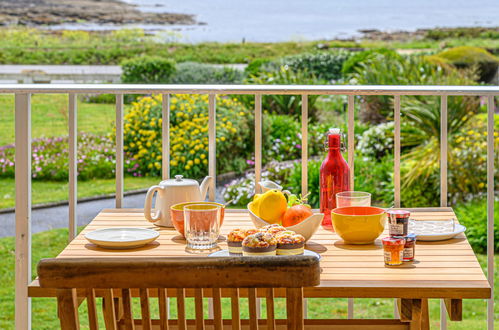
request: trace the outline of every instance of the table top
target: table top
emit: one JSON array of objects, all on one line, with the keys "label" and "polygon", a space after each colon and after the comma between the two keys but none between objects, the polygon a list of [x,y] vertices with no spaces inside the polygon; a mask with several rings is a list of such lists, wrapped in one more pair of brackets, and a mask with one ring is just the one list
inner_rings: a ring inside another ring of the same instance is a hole
[{"label": "table top", "polygon": [[[490,298],[491,292],[489,284],[464,233],[451,240],[436,242],[417,242],[415,261],[395,267],[385,267],[383,259],[383,251],[380,239],[377,239],[374,245],[346,245],[339,236],[330,230],[321,227],[307,243],[306,248],[321,254],[321,285],[313,288],[305,288],[304,293],[306,297],[432,298],[452,298],[456,299],[477,298]],[[172,228],[158,227],[146,221],[142,209],[105,209],[99,213],[91,223],[59,254],[58,258],[97,257],[120,257],[129,258],[150,256],[167,257],[181,257],[200,256],[185,252],[185,239]],[[127,250],[106,250],[88,242],[83,235],[89,231],[111,227],[137,227],[157,230],[161,234],[156,241],[143,247]],[[221,232],[225,236],[232,228],[254,228],[246,210],[227,210]],[[434,208],[432,209],[411,209],[411,218],[418,220],[447,220],[456,217],[451,208]],[[50,289],[40,288],[36,279],[29,287],[29,296],[51,296]],[[224,240],[219,244],[223,250],[228,248]],[[380,238],[387,236],[386,230]]]}]

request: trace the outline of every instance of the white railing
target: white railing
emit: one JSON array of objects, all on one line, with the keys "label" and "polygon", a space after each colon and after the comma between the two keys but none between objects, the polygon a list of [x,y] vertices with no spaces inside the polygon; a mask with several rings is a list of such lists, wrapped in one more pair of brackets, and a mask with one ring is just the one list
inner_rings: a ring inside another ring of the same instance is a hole
[{"label": "white railing", "polygon": [[[447,96],[480,96],[487,97],[488,116],[487,127],[487,276],[491,287],[494,288],[494,111],[494,97],[499,95],[499,87],[493,86],[372,86],[288,85],[284,86],[274,85],[115,85],[85,84],[63,85],[0,85],[0,93],[15,94],[15,136],[16,154],[15,158],[16,194],[16,281],[15,319],[16,329],[29,329],[31,325],[31,308],[27,288],[31,278],[31,94],[54,93],[68,94],[69,116],[69,241],[76,236],[77,176],[77,150],[76,145],[77,119],[77,94],[98,93],[116,94],[116,207],[121,209],[123,200],[123,94],[146,94],[155,93],[163,95],[162,110],[163,121],[162,126],[163,153],[162,158],[162,178],[169,178],[169,119],[170,115],[169,98],[170,94],[209,94],[209,121],[208,125],[209,145],[208,170],[210,176],[216,177],[216,94],[247,94],[255,96],[255,180],[260,181],[262,166],[262,95],[301,95],[302,99],[301,133],[302,137],[302,194],[307,193],[308,137],[308,95],[348,95],[348,161],[351,167],[350,187],[353,187],[354,169],[354,105],[356,95],[388,95],[394,97],[394,206],[400,208],[400,132],[401,116],[400,97],[408,95],[428,95],[441,97],[441,151],[440,182],[441,206],[447,206]],[[487,316],[488,329],[493,329],[494,315],[493,295],[488,301]],[[441,303],[441,327],[446,328],[446,318],[445,305]],[[348,318],[353,318],[353,300],[349,300]],[[213,201],[215,188],[211,189],[209,198]],[[216,184],[214,179],[212,187]]]}]

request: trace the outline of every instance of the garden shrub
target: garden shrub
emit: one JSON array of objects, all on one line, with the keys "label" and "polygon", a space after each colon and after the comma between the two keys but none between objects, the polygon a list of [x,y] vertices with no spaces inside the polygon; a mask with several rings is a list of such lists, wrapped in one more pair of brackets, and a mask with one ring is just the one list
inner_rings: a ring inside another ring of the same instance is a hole
[{"label": "garden shrub", "polygon": [[277,69],[279,66],[274,62],[269,59],[259,58],[250,62],[245,69],[245,72],[246,76],[250,76],[255,75],[256,77],[259,73],[267,71],[271,71]]},{"label": "garden shrub", "polygon": [[[460,223],[467,228],[466,233],[467,238],[475,253],[486,253],[487,249],[487,202],[485,198],[483,199],[477,199],[470,202],[458,204],[454,209]],[[499,222],[495,220],[494,229],[494,252],[499,253]],[[494,210],[494,218],[499,220],[499,203],[496,200]]]},{"label": "garden shrub", "polygon": [[[197,178],[207,174],[208,164],[208,95],[172,95],[170,99],[170,175],[182,174],[187,177]],[[132,103],[132,107],[125,116],[124,127],[124,148],[130,160],[126,171],[135,176],[160,176],[161,172],[162,145],[161,138],[162,114],[161,95],[150,97],[143,97],[137,102]],[[217,169],[220,174],[230,171],[241,171],[247,167],[246,161],[253,150],[253,140],[251,134],[253,130],[253,115],[236,99],[217,96],[216,123],[217,137]]]},{"label": "garden shrub", "polygon": [[[301,138],[301,122],[290,116],[282,115],[270,115],[263,120],[270,122],[269,133],[265,135],[270,140],[268,144],[270,147],[264,154],[264,159],[269,161],[274,160],[278,161],[299,159],[301,156],[302,143]],[[309,150],[308,151],[311,156],[321,153],[324,149],[323,142],[328,129],[327,124],[309,124],[308,131]]]},{"label": "garden shrub", "polygon": [[401,56],[395,51],[390,49],[384,48],[377,49],[372,49],[354,53],[348,58],[344,61],[340,72],[344,75],[349,75],[355,73],[361,64],[376,57],[376,56],[380,54],[396,58]]},{"label": "garden shrub", "polygon": [[489,82],[494,78],[497,73],[499,63],[499,59],[483,48],[467,46],[462,46],[449,49],[437,54],[435,56],[444,60],[459,68],[469,69],[478,66],[478,71],[479,81],[485,82]]},{"label": "garden shrub", "polygon": [[176,84],[238,84],[242,83],[244,74],[242,71],[228,67],[216,67],[212,65],[193,62],[185,62],[177,65],[176,73],[171,78],[170,82]]},{"label": "garden shrub", "polygon": [[[251,76],[245,79],[245,84],[266,85],[319,85],[326,84],[327,82],[310,75],[308,73],[299,71],[295,72],[288,67],[282,66],[277,71],[267,72],[262,72],[257,76]],[[262,105],[263,109],[275,114],[291,115],[298,119],[301,115],[301,95],[265,95],[262,99]],[[318,95],[310,95],[308,98],[309,117],[313,120],[317,120],[317,108],[315,105]],[[248,108],[254,109],[254,96],[244,96],[240,98]]]},{"label": "garden shrub", "polygon": [[[447,70],[426,60],[423,56],[414,56],[406,57],[377,54],[360,65],[353,76],[355,82],[361,85],[476,85],[469,72],[459,72],[455,70]],[[419,128],[423,120],[425,123],[420,128],[427,128],[433,132],[431,135],[435,135],[440,126],[439,115],[440,107],[439,98],[425,96],[401,97],[401,109],[406,118]],[[364,122],[378,123],[393,119],[393,96],[366,96],[362,98],[360,119]],[[457,128],[461,125],[460,118],[471,111],[478,112],[477,97],[449,97],[448,107],[453,110],[449,112],[449,124],[455,124]]]},{"label": "garden shrub", "polygon": [[175,72],[176,68],[175,62],[170,59],[154,56],[142,56],[140,57],[132,58],[121,63],[122,71],[122,77],[121,79],[123,83],[153,84],[162,83],[168,83],[170,79]]},{"label": "garden shrub", "polygon": [[281,61],[281,65],[286,65],[293,71],[302,71],[310,73],[319,79],[323,79],[327,81],[332,81],[340,79],[342,76],[341,70],[344,62],[348,60],[352,53],[342,50],[340,51],[330,52],[308,53],[284,57]]},{"label": "garden shrub", "polygon": [[[83,133],[78,135],[77,166],[78,180],[89,180],[95,178],[114,178],[115,168],[115,144],[113,140],[107,136],[99,136]],[[69,157],[68,136],[62,137],[41,138],[32,140],[32,179],[39,180],[67,181],[69,176]],[[15,144],[0,147],[0,177],[15,177]]]}]

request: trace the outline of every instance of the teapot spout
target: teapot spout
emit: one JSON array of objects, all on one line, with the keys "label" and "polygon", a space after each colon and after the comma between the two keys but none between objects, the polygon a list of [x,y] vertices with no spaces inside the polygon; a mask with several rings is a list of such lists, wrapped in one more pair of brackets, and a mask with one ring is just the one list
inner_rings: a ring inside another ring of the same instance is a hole
[{"label": "teapot spout", "polygon": [[200,186],[200,192],[202,200],[205,200],[208,189],[213,179],[213,177],[212,176],[209,176],[205,177]]}]

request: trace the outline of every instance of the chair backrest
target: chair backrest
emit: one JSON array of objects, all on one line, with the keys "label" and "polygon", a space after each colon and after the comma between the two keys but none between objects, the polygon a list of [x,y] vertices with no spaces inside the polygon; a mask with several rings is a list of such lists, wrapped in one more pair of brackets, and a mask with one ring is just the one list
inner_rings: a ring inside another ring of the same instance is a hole
[{"label": "chair backrest", "polygon": [[[121,327],[128,329],[134,329],[135,324],[141,324],[142,328],[149,329],[156,324],[162,329],[173,327],[186,330],[188,325],[194,324],[197,329],[203,329],[206,324],[220,330],[229,321],[234,329],[240,329],[242,323],[247,321],[251,329],[257,329],[259,325],[257,314],[257,288],[260,295],[264,292],[267,309],[266,329],[274,329],[276,325],[274,310],[274,288],[282,288],[286,291],[287,329],[303,329],[303,287],[318,286],[320,279],[319,261],[315,257],[305,256],[283,256],[281,257],[235,257],[213,258],[200,257],[188,258],[100,258],[58,258],[41,260],[38,266],[38,274],[41,287],[57,289],[58,311],[62,329],[75,329],[79,328],[78,307],[83,297],[87,299],[89,323],[91,329],[98,329],[96,302],[96,296],[103,296],[103,312],[106,329],[117,329]],[[249,306],[249,320],[240,321],[239,300],[240,296],[247,295]],[[231,297],[232,320],[222,320],[222,296]],[[213,297],[213,320],[204,320],[203,297]],[[149,297],[157,296],[159,303],[159,320],[152,320],[150,314]],[[168,315],[167,297],[177,297],[177,320],[170,319]],[[132,314],[132,295],[140,297],[141,313],[141,320],[134,320]],[[195,320],[186,320],[186,296],[194,297]]]}]

